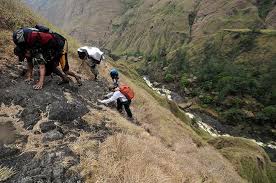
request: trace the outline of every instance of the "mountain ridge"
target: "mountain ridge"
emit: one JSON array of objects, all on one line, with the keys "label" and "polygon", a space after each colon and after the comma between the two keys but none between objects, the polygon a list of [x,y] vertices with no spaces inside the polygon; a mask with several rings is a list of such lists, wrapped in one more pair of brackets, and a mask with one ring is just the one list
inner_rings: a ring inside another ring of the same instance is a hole
[{"label": "mountain ridge", "polygon": [[113,18],[120,14],[122,8],[119,0],[102,0],[90,1],[64,0],[58,1],[52,0],[28,1],[23,1],[28,4],[41,15],[48,18],[54,25],[66,31],[71,35],[74,36],[84,43],[91,44],[102,45],[106,38],[110,33],[111,29],[109,25]]}]

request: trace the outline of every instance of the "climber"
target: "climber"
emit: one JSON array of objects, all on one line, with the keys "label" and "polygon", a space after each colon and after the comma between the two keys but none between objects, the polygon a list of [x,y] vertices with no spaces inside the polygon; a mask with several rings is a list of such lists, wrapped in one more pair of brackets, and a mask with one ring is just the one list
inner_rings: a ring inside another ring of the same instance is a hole
[{"label": "climber", "polygon": [[[69,68],[68,56],[68,52],[67,54],[68,49],[66,49],[64,49],[62,53],[62,55],[59,62],[59,66],[60,66],[62,70],[66,75],[73,76],[76,80],[78,84],[78,86],[81,86],[82,85],[81,78],[82,77],[77,76],[74,72],[69,69],[70,67]],[[67,47],[68,48],[68,44],[66,40],[66,43],[65,43]],[[59,83],[62,84],[62,82]]]},{"label": "climber", "polygon": [[123,109],[123,106],[125,110],[129,119],[132,120],[133,118],[132,111],[131,113],[130,106],[131,102],[134,96],[134,94],[132,90],[127,86],[125,85],[120,86],[122,87],[110,86],[109,89],[110,93],[104,97],[109,99],[102,100],[98,100],[99,103],[106,104],[117,101],[117,109],[121,114]]},{"label": "climber", "polygon": [[[56,33],[50,31],[46,28],[42,26],[36,26],[36,28],[22,28],[18,30],[13,33],[13,40],[16,45],[14,52],[19,58],[19,61],[24,61],[25,57],[27,59],[28,69],[28,75],[26,81],[28,82],[33,81],[33,71],[34,65],[39,65],[39,69],[40,73],[39,81],[35,84],[33,88],[37,90],[42,89],[44,84],[45,76],[50,75],[52,72],[56,74],[61,77],[63,81],[60,83],[68,83],[69,79],[59,66],[60,60],[65,59],[64,54],[65,47],[66,43],[66,39],[60,35]],[[66,71],[69,71],[69,68],[65,68]],[[73,74],[71,73],[67,72],[69,74]]]},{"label": "climber", "polygon": [[118,71],[114,68],[110,71],[110,76],[113,82],[114,86],[118,87],[119,85],[119,75]]},{"label": "climber", "polygon": [[[90,65],[92,73],[94,74],[94,79],[97,80],[98,78],[99,72],[97,68],[97,64],[98,66],[104,58],[104,54],[99,48],[93,47],[92,47],[85,46],[78,49],[78,54],[80,59],[84,60]],[[82,63],[81,66],[83,63],[82,61]]]}]

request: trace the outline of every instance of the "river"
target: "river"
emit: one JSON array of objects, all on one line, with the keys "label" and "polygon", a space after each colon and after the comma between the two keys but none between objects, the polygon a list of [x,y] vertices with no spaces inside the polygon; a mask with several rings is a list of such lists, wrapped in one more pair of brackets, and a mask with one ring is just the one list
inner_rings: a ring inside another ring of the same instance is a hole
[{"label": "river", "polygon": [[[233,136],[238,137],[242,137],[235,135],[237,134],[232,135],[231,126],[227,126],[227,127],[221,123],[221,122],[210,115],[197,111],[189,110],[189,109],[184,111],[187,116],[191,119],[196,119],[196,121],[199,127],[203,130],[207,132],[212,136],[214,137],[225,136],[229,137]],[[143,78],[145,82],[151,89],[155,91],[160,95],[166,97],[167,97],[167,99],[171,101],[176,101],[174,100],[180,96],[176,93],[169,90],[163,85],[160,88],[151,82],[147,76],[144,76]],[[245,138],[254,142],[260,146],[269,154],[272,161],[276,162],[276,142],[272,140],[268,143],[265,143],[259,140],[260,139],[246,138],[245,136],[241,136],[244,138]]]}]

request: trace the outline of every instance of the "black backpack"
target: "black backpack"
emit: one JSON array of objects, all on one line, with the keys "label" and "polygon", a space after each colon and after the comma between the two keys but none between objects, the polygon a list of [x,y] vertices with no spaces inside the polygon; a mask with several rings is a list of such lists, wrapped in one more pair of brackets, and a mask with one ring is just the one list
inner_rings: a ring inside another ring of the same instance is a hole
[{"label": "black backpack", "polygon": [[[63,48],[65,43],[67,42],[67,39],[65,38],[61,35],[55,32],[54,32],[47,27],[42,25],[36,25],[35,28],[40,32],[49,33],[53,35],[58,46],[58,48]],[[67,45],[67,53],[68,51],[68,43]]]},{"label": "black backpack", "polygon": [[40,25],[35,25],[35,28],[40,32],[48,33],[52,33],[52,31],[47,27]]},{"label": "black backpack", "polygon": [[33,28],[21,28],[14,32],[13,35],[13,40],[16,45],[22,45],[26,42],[28,33],[32,32],[33,31],[47,33],[49,33],[53,35],[58,46],[60,49],[62,46],[62,49],[64,45],[67,40],[61,35],[57,33],[52,31],[47,27],[40,25],[35,25],[35,27]]}]

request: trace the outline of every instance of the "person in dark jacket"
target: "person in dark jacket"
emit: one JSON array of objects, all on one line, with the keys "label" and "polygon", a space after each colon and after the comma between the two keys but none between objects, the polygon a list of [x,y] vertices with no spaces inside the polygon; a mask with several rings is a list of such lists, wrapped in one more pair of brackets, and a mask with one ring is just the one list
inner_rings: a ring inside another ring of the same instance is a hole
[{"label": "person in dark jacket", "polygon": [[41,32],[35,28],[23,28],[14,32],[13,36],[13,40],[16,45],[14,52],[19,58],[20,61],[24,61],[24,59],[27,59],[28,67],[27,81],[33,81],[33,69],[34,65],[39,65],[39,71],[40,75],[39,80],[34,86],[33,88],[37,90],[42,89],[44,84],[45,76],[54,73],[61,77],[63,79],[63,83],[67,83],[70,81],[66,75],[62,70],[63,69],[58,68],[60,60],[63,55],[64,46],[65,48],[66,39],[60,35],[56,33],[45,32]]}]

